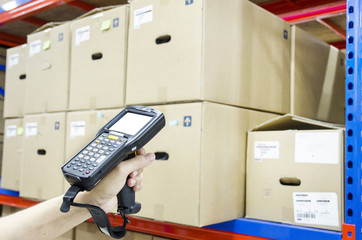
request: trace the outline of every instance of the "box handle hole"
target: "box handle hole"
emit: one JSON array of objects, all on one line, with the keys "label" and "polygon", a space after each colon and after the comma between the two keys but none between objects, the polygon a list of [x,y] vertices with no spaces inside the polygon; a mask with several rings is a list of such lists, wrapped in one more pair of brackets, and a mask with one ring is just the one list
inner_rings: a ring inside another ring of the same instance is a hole
[{"label": "box handle hole", "polygon": [[96,53],[92,54],[92,60],[98,60],[102,58],[103,56],[103,54],[99,52],[100,53]]},{"label": "box handle hole", "polygon": [[158,37],[155,41],[157,45],[167,43],[171,41],[171,36],[169,35],[166,35]]},{"label": "box handle hole", "polygon": [[46,155],[46,150],[44,149],[38,149],[37,151],[38,155]]},{"label": "box handle hole", "polygon": [[155,152],[155,159],[158,160],[168,160],[169,158],[169,154],[165,152]]},{"label": "box handle hole", "polygon": [[284,177],[279,179],[280,184],[287,186],[299,186],[301,184],[301,180],[297,178],[291,177]]},{"label": "box handle hole", "polygon": [[22,80],[26,79],[26,74],[21,74],[19,77],[20,80]]}]

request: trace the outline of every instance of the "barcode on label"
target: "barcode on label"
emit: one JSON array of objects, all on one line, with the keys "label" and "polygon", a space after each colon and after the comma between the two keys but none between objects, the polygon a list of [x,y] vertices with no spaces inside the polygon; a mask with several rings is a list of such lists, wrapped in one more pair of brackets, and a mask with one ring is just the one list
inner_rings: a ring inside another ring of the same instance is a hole
[{"label": "barcode on label", "polygon": [[297,218],[316,218],[316,215],[313,213],[298,213],[297,216]]}]

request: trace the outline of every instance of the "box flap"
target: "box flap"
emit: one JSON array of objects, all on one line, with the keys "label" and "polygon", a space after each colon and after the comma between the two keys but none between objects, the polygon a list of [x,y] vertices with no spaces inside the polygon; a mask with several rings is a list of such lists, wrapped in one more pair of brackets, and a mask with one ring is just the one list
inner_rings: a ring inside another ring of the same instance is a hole
[{"label": "box flap", "polygon": [[35,30],[31,33],[29,34],[31,34],[47,30],[48,29],[50,29],[63,24],[68,22],[66,22],[66,21],[64,22],[50,22],[43,25]]},{"label": "box flap", "polygon": [[299,130],[303,130],[324,129],[344,129],[344,126],[342,125],[330,123],[319,121],[303,117],[298,116],[291,114],[287,114],[270,120],[251,129],[250,131],[263,131],[286,130],[294,129]]}]

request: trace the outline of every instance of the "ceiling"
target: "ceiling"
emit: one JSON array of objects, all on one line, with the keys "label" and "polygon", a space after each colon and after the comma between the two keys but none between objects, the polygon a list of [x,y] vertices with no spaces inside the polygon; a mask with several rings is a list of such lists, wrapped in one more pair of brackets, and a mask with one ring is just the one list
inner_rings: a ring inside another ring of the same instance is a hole
[{"label": "ceiling", "polygon": [[[339,48],[344,48],[345,44],[346,14],[346,2],[338,0],[249,0],[252,2],[279,16],[291,23],[295,24],[314,35],[318,38]],[[5,47],[12,47],[26,42],[26,35],[32,32],[40,26],[48,22],[61,21],[69,21],[96,7],[121,4],[128,2],[124,0],[34,0],[21,6],[25,9],[16,13],[10,13],[13,11],[7,11],[0,13],[0,46]],[[6,1],[1,0],[0,5]]]}]

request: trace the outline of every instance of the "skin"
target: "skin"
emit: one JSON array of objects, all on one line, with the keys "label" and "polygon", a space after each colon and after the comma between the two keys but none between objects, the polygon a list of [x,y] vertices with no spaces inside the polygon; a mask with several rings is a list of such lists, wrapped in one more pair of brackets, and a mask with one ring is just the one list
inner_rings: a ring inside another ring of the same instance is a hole
[{"label": "skin", "polygon": [[[0,218],[0,238],[9,240],[24,239],[53,239],[68,231],[91,217],[87,209],[83,208],[71,207],[69,212],[65,213],[60,213],[60,208],[63,196],[62,195],[43,202],[32,207],[6,217]],[[152,164],[155,158],[154,153],[146,153],[145,149],[140,149],[136,157],[126,161],[122,162],[114,169],[93,189],[89,192],[80,192],[75,199],[75,202],[91,204],[98,206],[106,212],[112,211],[117,204],[117,194],[123,187],[128,176],[131,176],[127,181],[128,186],[132,187],[134,191],[139,191],[141,187],[143,169]]]}]

